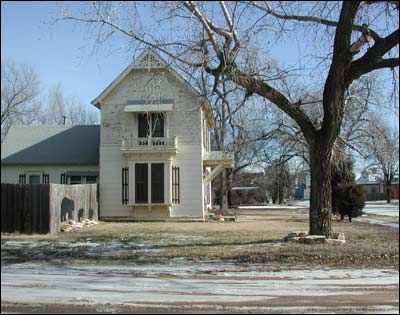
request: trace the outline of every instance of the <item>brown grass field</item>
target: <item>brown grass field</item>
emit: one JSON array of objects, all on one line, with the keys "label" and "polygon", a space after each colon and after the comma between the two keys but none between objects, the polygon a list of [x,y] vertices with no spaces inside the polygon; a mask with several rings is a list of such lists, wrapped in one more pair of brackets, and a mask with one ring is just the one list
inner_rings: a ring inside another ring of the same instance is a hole
[{"label": "brown grass field", "polygon": [[[298,267],[311,266],[334,267],[399,268],[399,229],[380,225],[374,225],[363,222],[353,222],[332,220],[334,232],[344,232],[347,242],[342,245],[323,244],[313,245],[287,243],[279,242],[291,231],[306,231],[308,227],[308,210],[239,210],[236,222],[101,222],[97,225],[70,232],[53,235],[27,235],[2,233],[1,238],[2,245],[8,241],[47,241],[57,247],[58,242],[83,242],[87,241],[104,244],[117,241],[121,244],[136,244],[153,249],[143,251],[137,250],[117,252],[113,255],[108,255],[107,259],[119,260],[154,259],[186,258],[196,260],[219,260],[249,263],[264,263],[277,266]],[[23,252],[14,251],[12,254],[28,260],[30,256]],[[381,221],[398,222],[398,218],[378,216]],[[79,256],[81,260],[89,259],[85,254],[85,249],[81,248],[82,252]],[[98,256],[92,254],[89,260],[105,258],[100,252]],[[2,258],[11,254],[2,248]],[[377,215],[370,218],[377,219]],[[79,247],[74,251],[79,251]]]}]

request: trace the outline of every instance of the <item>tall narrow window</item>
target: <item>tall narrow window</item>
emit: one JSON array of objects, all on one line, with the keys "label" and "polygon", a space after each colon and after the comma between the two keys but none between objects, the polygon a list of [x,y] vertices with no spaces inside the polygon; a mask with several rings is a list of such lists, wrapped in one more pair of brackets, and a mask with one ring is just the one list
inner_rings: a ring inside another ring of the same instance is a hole
[{"label": "tall narrow window", "polygon": [[162,113],[154,113],[156,114],[152,114],[152,137],[164,137],[164,118]]},{"label": "tall narrow window", "polygon": [[152,164],[151,165],[151,202],[154,203],[164,203],[164,164],[162,163],[154,163]]},{"label": "tall narrow window", "polygon": [[150,135],[153,137],[164,137],[164,117],[162,113],[154,113],[150,115],[144,114],[139,114],[138,119],[138,134],[139,138],[144,138],[149,136]]},{"label": "tall narrow window", "polygon": [[180,172],[179,167],[172,167],[172,202],[176,204],[179,204],[180,202]]},{"label": "tall narrow window", "polygon": [[146,114],[139,114],[138,119],[138,134],[139,138],[148,137],[149,133],[149,128],[150,122],[148,119],[148,115]]},{"label": "tall narrow window", "polygon": [[135,163],[135,203],[148,203],[148,164],[141,164],[137,163],[136,165]]},{"label": "tall narrow window", "polygon": [[66,179],[66,174],[64,173],[63,172],[60,176],[60,183],[63,184],[67,184]]},{"label": "tall narrow window", "polygon": [[26,182],[26,174],[20,174],[19,177],[19,184],[25,184]]},{"label": "tall narrow window", "polygon": [[129,181],[128,177],[129,173],[129,169],[126,167],[124,168],[122,168],[122,204],[126,204],[128,203],[129,195]]},{"label": "tall narrow window", "polygon": [[43,184],[48,184],[49,182],[49,174],[43,174]]}]

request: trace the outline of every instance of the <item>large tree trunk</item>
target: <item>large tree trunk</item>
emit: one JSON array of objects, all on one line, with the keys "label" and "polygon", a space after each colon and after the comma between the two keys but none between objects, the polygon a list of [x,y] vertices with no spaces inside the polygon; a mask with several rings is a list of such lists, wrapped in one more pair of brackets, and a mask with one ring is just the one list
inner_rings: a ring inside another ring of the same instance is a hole
[{"label": "large tree trunk", "polygon": [[233,173],[232,169],[225,169],[226,173],[226,183],[227,195],[227,199],[228,207],[231,208],[232,206],[232,202],[231,191],[232,187]]},{"label": "large tree trunk", "polygon": [[331,149],[326,146],[319,145],[319,146],[310,148],[311,178],[310,214],[310,235],[323,235],[328,238],[330,237],[331,233]]},{"label": "large tree trunk", "polygon": [[221,211],[223,209],[227,209],[228,207],[228,197],[227,199],[228,192],[227,181],[228,181],[226,177],[226,170],[223,170],[220,175],[220,184],[219,195]]},{"label": "large tree trunk", "polygon": [[279,204],[283,204],[284,200],[284,188],[282,184],[283,183],[279,183],[278,192],[278,202]]},{"label": "large tree trunk", "polygon": [[386,196],[386,200],[388,204],[391,203],[391,181],[386,181],[385,190]]}]

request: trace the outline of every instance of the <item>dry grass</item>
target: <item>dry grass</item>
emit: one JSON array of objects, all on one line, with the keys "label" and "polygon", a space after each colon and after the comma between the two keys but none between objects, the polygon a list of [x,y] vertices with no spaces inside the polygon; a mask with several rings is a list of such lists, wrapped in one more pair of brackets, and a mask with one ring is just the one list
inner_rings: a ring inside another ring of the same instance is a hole
[{"label": "dry grass", "polygon": [[2,234],[2,242],[9,240],[43,240],[54,241],[65,240],[76,241],[89,239],[93,242],[107,243],[115,240],[135,242],[142,244],[159,246],[157,251],[142,252],[138,254],[126,252],[122,255],[115,255],[112,259],[119,260],[133,259],[138,255],[150,258],[170,258],[183,257],[193,259],[209,259],[232,260],[240,262],[259,263],[267,263],[292,266],[322,266],[398,268],[399,264],[399,229],[358,222],[351,223],[347,222],[333,221],[333,230],[337,232],[344,232],[347,240],[345,245],[309,245],[288,243],[284,246],[273,246],[274,242],[278,241],[292,231],[308,230],[308,217],[307,212],[294,212],[293,210],[265,211],[246,210],[241,212],[237,221],[224,223],[210,222],[203,223],[193,222],[102,223],[98,225],[72,232],[53,235],[32,235]]}]

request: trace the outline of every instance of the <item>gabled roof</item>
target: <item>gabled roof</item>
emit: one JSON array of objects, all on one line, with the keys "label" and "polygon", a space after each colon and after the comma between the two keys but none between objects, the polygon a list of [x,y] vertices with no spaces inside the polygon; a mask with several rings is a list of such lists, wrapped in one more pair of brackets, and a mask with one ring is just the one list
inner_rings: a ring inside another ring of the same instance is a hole
[{"label": "gabled roof", "polygon": [[137,69],[164,69],[170,71],[178,81],[182,83],[196,96],[201,97],[201,95],[190,85],[186,82],[184,78],[169,66],[167,62],[162,59],[152,48],[148,48],[141,54],[127,67],[118,76],[115,80],[104,89],[98,97],[94,99],[91,103],[97,107],[98,107],[103,99],[125,78],[129,75],[132,70]]},{"label": "gabled roof", "polygon": [[78,125],[76,126],[12,126],[8,132],[1,146],[1,165],[41,165],[45,164],[52,165],[99,165],[100,125]]},{"label": "gabled roof", "polygon": [[148,48],[141,54],[127,67],[101,92],[101,94],[92,101],[91,104],[99,108],[100,108],[102,102],[131,72],[136,69],[163,69],[169,71],[182,85],[186,87],[189,92],[196,97],[200,99],[202,108],[205,110],[207,119],[209,120],[211,126],[215,128],[215,123],[213,118],[211,106],[209,102],[195,89],[175,70],[158,54],[152,49]]}]

